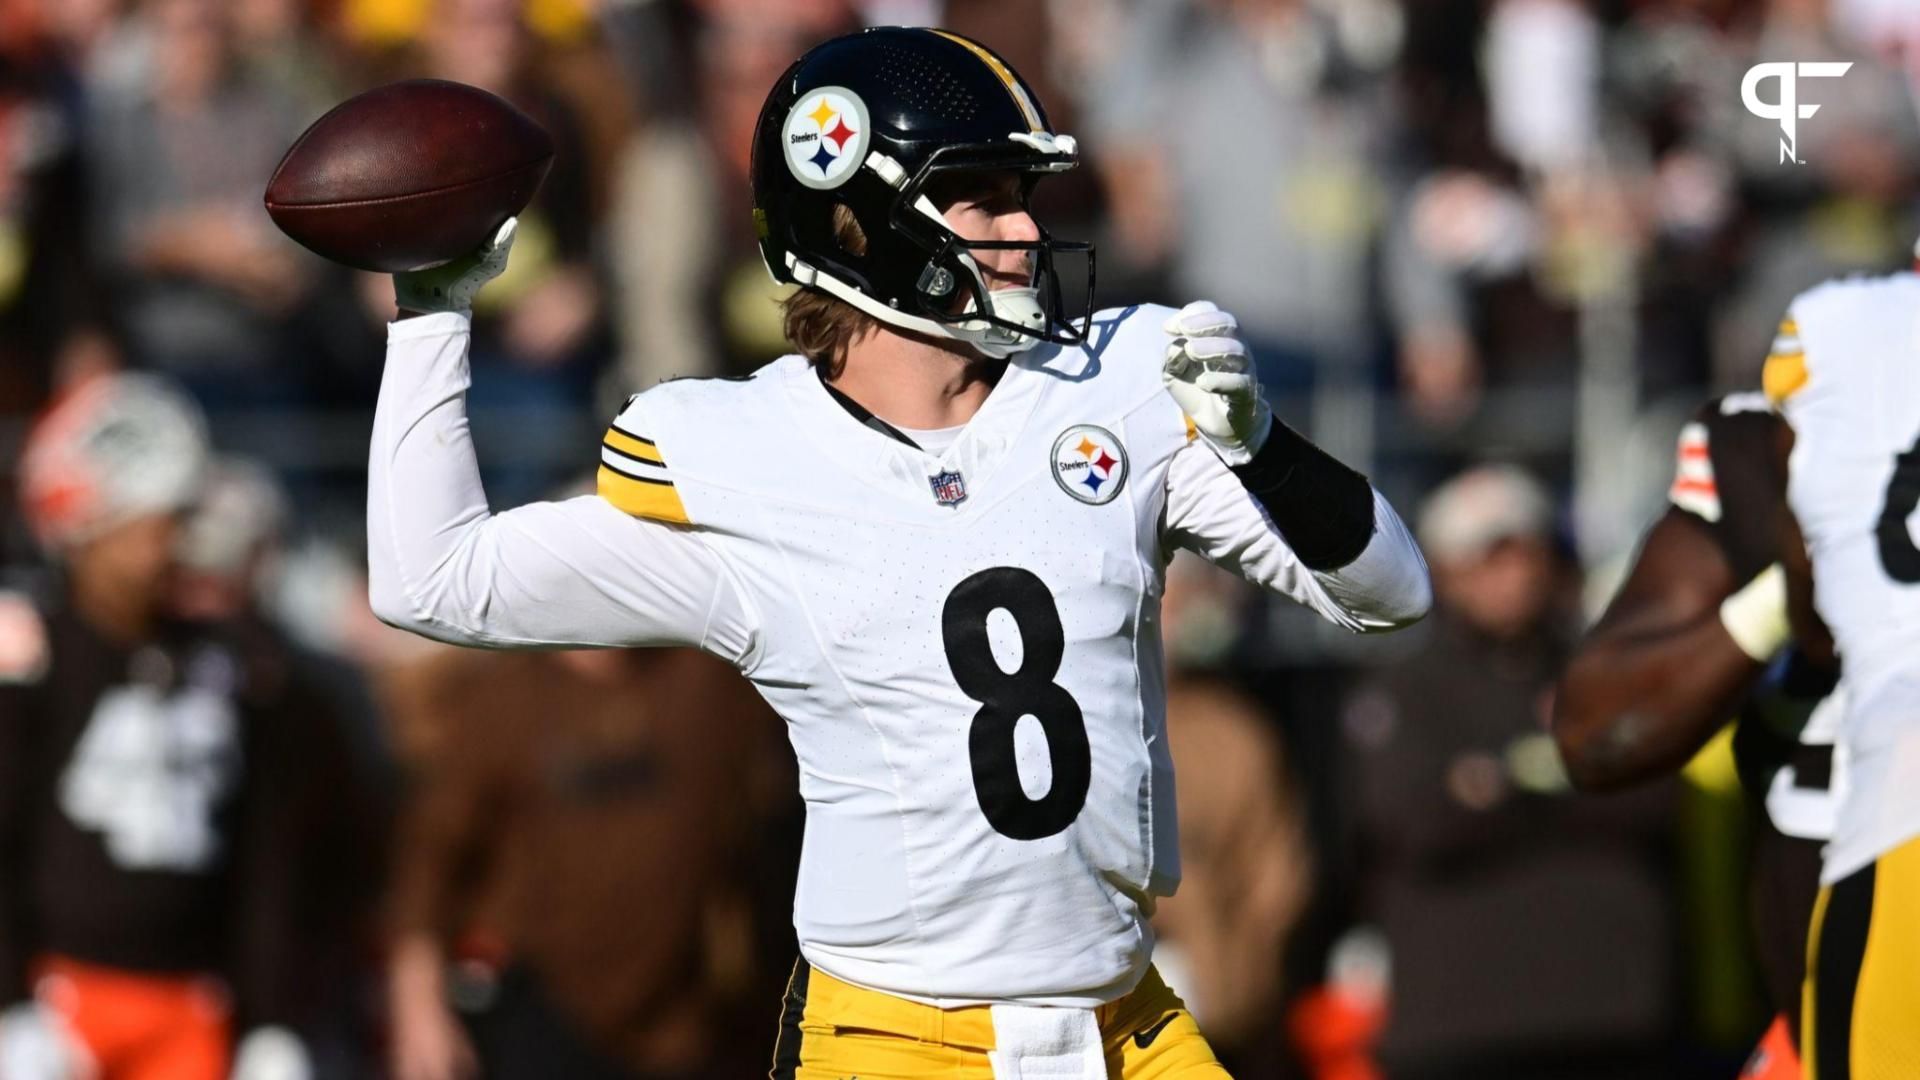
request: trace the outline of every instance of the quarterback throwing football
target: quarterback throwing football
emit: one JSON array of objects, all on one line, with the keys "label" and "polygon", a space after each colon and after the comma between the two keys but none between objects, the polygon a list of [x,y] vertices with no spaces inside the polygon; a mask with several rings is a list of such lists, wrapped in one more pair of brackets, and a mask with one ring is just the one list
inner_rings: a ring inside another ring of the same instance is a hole
[{"label": "quarterback throwing football", "polygon": [[1053,259],[1091,249],[1050,239],[1025,209],[1033,182],[1077,163],[1074,140],[1053,130],[1026,83],[987,47],[942,30],[876,29],[820,44],[786,71],[764,105],[753,147],[754,216],[770,272],[800,287],[787,307],[787,333],[799,350],[743,380],[679,380],[630,398],[601,446],[598,495],[489,514],[467,430],[468,305],[506,262],[511,223],[482,253],[443,268],[395,276],[398,300],[372,445],[369,534],[373,607],[387,621],[438,640],[488,647],[695,645],[733,662],[788,722],[808,817],[794,916],[803,958],[790,985],[775,1077],[1184,1078],[1225,1076],[1187,1011],[1151,969],[1150,912],[1180,879],[1157,608],[1167,559],[1185,546],[1356,631],[1390,630],[1419,619],[1430,602],[1425,565],[1400,520],[1364,479],[1270,417],[1231,317],[1204,304],[1064,315]]}]

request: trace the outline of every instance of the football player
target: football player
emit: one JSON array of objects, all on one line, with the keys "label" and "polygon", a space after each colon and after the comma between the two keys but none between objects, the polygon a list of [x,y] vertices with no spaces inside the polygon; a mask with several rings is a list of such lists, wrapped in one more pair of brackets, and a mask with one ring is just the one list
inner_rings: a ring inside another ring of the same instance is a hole
[{"label": "football player", "polygon": [[0,593],[0,1076],[215,1080],[309,1075],[311,1060],[295,1021],[308,1015],[301,875],[315,860],[335,857],[307,826],[321,819],[342,789],[310,735],[337,722],[320,687],[242,641],[174,618],[182,517],[200,494],[208,455],[200,413],[178,390],[150,375],[96,375],[60,397],[28,437],[20,465],[24,516],[59,568],[59,588],[32,599]]},{"label": "football player", "polygon": [[1812,1079],[1912,1076],[1920,1062],[1920,753],[1920,656],[1912,636],[1920,625],[1920,558],[1911,521],[1920,500],[1920,377],[1913,360],[1920,307],[1920,274],[1909,272],[1828,282],[1800,295],[1791,303],[1764,369],[1763,384],[1794,432],[1786,490],[1811,565],[1788,563],[1790,599],[1812,590],[1818,621],[1796,620],[1796,636],[1818,649],[1825,627],[1844,667],[1845,707],[1835,754],[1846,759],[1847,770],[1809,935],[1801,1046]]},{"label": "football player", "polygon": [[1585,791],[1611,790],[1673,774],[1735,716],[1734,753],[1743,784],[1756,808],[1750,884],[1762,973],[1778,1016],[1751,1060],[1749,1076],[1785,1079],[1801,1075],[1796,1051],[1806,928],[1819,884],[1820,846],[1831,834],[1839,772],[1832,746],[1841,699],[1829,696],[1833,675],[1788,646],[1791,638],[1784,571],[1777,561],[1786,514],[1785,448],[1793,436],[1762,394],[1738,394],[1711,400],[1681,429],[1668,511],[1649,531],[1626,581],[1572,658],[1555,695],[1554,732],[1572,781]]},{"label": "football player", "polygon": [[1364,479],[1271,417],[1230,316],[1206,304],[1067,313],[1054,258],[1091,249],[1051,239],[1026,210],[1034,182],[1078,163],[1075,141],[1053,130],[1028,85],[986,46],[940,30],[883,28],[830,40],[794,62],[766,99],[753,146],[754,219],[772,276],[799,287],[786,311],[797,350],[743,380],[675,380],[629,399],[604,437],[598,495],[489,514],[466,427],[468,303],[506,261],[512,226],[469,260],[395,277],[402,319],[392,326],[372,448],[369,524],[372,606],[386,621],[444,641],[492,647],[694,644],[735,664],[788,722],[808,817],[794,917],[803,956],[790,983],[776,1077],[1224,1076],[1185,1008],[1151,970],[1150,913],[1180,879],[1157,606],[1171,550],[1187,547],[1356,631],[1391,630],[1420,618],[1430,602],[1425,566],[1401,521]]}]

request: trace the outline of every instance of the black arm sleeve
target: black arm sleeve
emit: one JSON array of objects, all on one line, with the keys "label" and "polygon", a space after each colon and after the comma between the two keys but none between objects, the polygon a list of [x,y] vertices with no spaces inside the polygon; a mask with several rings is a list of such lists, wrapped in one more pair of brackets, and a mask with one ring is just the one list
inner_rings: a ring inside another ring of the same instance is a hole
[{"label": "black arm sleeve", "polygon": [[1276,419],[1265,443],[1249,463],[1231,469],[1262,505],[1284,539],[1309,569],[1328,572],[1348,565],[1365,550],[1374,532],[1373,492],[1367,479]]}]

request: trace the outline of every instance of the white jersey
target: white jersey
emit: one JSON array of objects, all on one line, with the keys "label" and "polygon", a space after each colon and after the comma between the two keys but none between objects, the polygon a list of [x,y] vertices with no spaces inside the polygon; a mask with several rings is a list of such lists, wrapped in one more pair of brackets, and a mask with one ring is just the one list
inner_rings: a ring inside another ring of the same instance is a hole
[{"label": "white jersey", "polygon": [[465,319],[435,315],[394,326],[376,431],[370,533],[376,611],[432,636],[479,645],[693,643],[733,661],[788,723],[808,815],[794,921],[808,962],[848,982],[940,1005],[992,1002],[1089,1007],[1126,994],[1147,967],[1153,898],[1171,893],[1180,878],[1157,616],[1163,569],[1175,546],[1188,546],[1357,630],[1393,627],[1419,615],[1426,603],[1424,567],[1397,516],[1377,498],[1375,540],[1351,566],[1326,574],[1304,568],[1239,481],[1195,436],[1159,379],[1165,309],[1102,314],[1090,349],[1040,348],[1018,357],[952,444],[937,457],[866,424],[836,400],[804,359],[788,356],[744,380],[682,380],[631,398],[603,445],[600,496],[486,516],[458,403],[465,380]]},{"label": "white jersey", "polygon": [[1850,773],[1823,869],[1823,881],[1836,881],[1920,832],[1920,638],[1920,549],[1916,503],[1920,496],[1920,276],[1904,273],[1823,284],[1794,300],[1766,365],[1765,386],[1796,433],[1789,466],[1788,497],[1813,561],[1816,609],[1832,631],[1842,663],[1845,704],[1835,753]]}]

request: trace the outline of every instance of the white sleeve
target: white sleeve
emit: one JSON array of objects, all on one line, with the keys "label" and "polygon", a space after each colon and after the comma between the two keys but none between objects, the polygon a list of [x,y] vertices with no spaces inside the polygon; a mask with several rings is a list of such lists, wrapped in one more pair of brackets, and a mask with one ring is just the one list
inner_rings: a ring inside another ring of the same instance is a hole
[{"label": "white sleeve", "polygon": [[1225,464],[1201,442],[1194,442],[1175,453],[1167,478],[1167,539],[1239,574],[1254,584],[1292,597],[1335,624],[1357,632],[1392,630],[1411,624],[1423,616],[1432,602],[1427,568],[1417,545],[1387,500],[1374,491],[1374,534],[1363,552],[1346,566],[1329,572],[1307,569],[1277,530],[1264,508]]},{"label": "white sleeve", "polygon": [[490,514],[481,483],[465,410],[470,322],[463,314],[433,314],[391,324],[371,447],[368,514],[369,574],[373,611],[391,625],[449,643],[490,647],[693,645],[742,665],[757,644],[751,611],[723,562],[696,530],[631,517],[596,495]]}]

